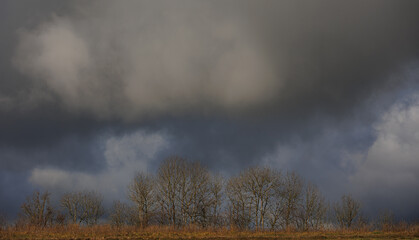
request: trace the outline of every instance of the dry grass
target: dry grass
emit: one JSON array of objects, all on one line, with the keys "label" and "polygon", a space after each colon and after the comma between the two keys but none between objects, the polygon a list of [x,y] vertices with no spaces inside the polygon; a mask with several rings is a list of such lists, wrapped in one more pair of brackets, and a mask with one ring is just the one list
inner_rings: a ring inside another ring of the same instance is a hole
[{"label": "dry grass", "polygon": [[168,227],[149,227],[145,229],[140,229],[133,227],[114,228],[108,225],[100,225],[88,227],[83,227],[76,225],[69,225],[67,226],[59,226],[44,228],[39,228],[27,226],[18,228],[14,227],[10,227],[0,231],[0,239],[419,239],[419,225],[412,226],[403,230],[397,231],[389,231],[385,232],[379,231],[326,231],[304,232],[282,231],[273,232],[269,231],[233,231],[226,229],[220,229],[202,230],[191,227],[189,228],[176,230]]}]

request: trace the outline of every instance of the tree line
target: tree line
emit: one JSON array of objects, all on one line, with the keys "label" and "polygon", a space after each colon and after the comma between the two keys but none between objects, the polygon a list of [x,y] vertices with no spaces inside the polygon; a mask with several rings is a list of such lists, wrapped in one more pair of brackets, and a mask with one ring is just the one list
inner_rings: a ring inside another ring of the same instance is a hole
[{"label": "tree line", "polygon": [[[321,192],[313,183],[305,181],[296,172],[282,172],[264,167],[255,167],[249,168],[232,177],[225,179],[219,175],[214,175],[205,167],[198,162],[193,162],[179,156],[172,156],[165,159],[160,165],[156,174],[137,173],[127,187],[127,196],[130,202],[114,201],[111,208],[106,211],[106,221],[117,227],[132,225],[144,228],[151,225],[168,226],[175,228],[194,226],[201,228],[225,228],[247,230],[284,230],[291,229],[305,231],[322,229],[332,224],[341,228],[352,228],[364,220],[361,214],[361,204],[350,195],[344,195],[338,203],[329,204]],[[43,227],[55,224],[63,225],[68,224],[95,225],[99,220],[105,221],[105,210],[103,206],[103,198],[99,193],[92,191],[67,192],[60,197],[60,209],[53,209],[50,203],[50,193],[34,192],[21,207],[20,221],[29,224]]]}]

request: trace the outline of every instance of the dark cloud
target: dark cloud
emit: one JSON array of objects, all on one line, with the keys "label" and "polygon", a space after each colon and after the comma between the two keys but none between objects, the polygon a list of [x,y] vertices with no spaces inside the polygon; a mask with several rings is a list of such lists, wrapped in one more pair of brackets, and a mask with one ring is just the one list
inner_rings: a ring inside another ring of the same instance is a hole
[{"label": "dark cloud", "polygon": [[351,110],[351,107],[359,105],[367,97],[384,83],[387,75],[402,65],[418,56],[418,34],[416,25],[418,17],[416,11],[418,7],[417,3],[411,2],[402,3],[393,1],[380,2],[374,1],[366,3],[361,1],[341,2],[337,1],[301,2],[294,2],[274,7],[264,7],[260,11],[263,16],[271,16],[260,21],[251,21],[259,25],[254,29],[260,29],[258,36],[268,36],[263,39],[274,61],[278,63],[285,80],[285,85],[278,94],[279,99],[276,103],[281,107],[291,111],[312,112],[313,109],[331,113],[343,114]]},{"label": "dark cloud", "polygon": [[[394,109],[394,102],[406,101],[414,113],[416,101],[410,99],[417,93],[417,60],[419,53],[419,3],[415,1],[205,1],[140,1],[99,1],[87,2],[29,1],[25,2],[5,1],[0,11],[1,57],[0,62],[0,162],[6,177],[1,178],[2,209],[9,209],[11,199],[19,199],[33,187],[51,188],[58,192],[79,185],[76,178],[87,179],[94,187],[98,182],[115,180],[115,189],[123,186],[134,167],[152,171],[163,157],[173,153],[202,161],[215,171],[232,174],[247,166],[261,164],[299,171],[305,178],[315,181],[331,199],[336,199],[341,193],[352,190],[367,203],[382,195],[351,187],[361,184],[354,180],[354,175],[384,192],[385,186],[374,186],[378,178],[367,178],[363,173],[379,160],[368,157],[385,133],[375,126],[387,123],[382,118]],[[116,146],[126,149],[124,158],[110,157],[109,150]],[[397,211],[404,215],[417,205],[410,203]],[[22,190],[22,194],[6,194],[9,185]],[[391,198],[376,206],[395,206],[396,200]],[[146,154],[149,146],[162,147]],[[398,194],[406,199],[407,189]],[[383,168],[383,173],[392,168],[391,164]],[[118,191],[108,194],[109,199],[117,195]],[[418,187],[416,179],[408,187]],[[406,122],[415,122],[416,118],[411,116]],[[134,151],[135,145],[144,151]]]}]

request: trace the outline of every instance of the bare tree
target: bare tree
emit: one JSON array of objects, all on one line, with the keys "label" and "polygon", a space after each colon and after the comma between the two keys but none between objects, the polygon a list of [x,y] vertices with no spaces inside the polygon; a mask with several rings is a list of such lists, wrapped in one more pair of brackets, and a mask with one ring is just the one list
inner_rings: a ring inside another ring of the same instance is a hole
[{"label": "bare tree", "polygon": [[96,192],[92,191],[88,192],[86,191],[84,192],[73,192],[64,194],[61,199],[61,205],[67,212],[73,224],[79,223],[92,224],[96,224],[98,220],[104,213],[104,208],[102,204],[103,200],[102,196]]},{"label": "bare tree", "polygon": [[223,203],[224,197],[224,180],[221,176],[217,175],[212,175],[211,178],[209,191],[210,193],[210,198],[212,201],[210,208],[211,213],[210,220],[210,225],[213,226],[220,226],[221,222],[221,207]]},{"label": "bare tree", "polygon": [[308,183],[305,187],[302,202],[299,209],[298,218],[298,224],[301,229],[305,231],[312,229],[318,229],[322,224],[324,222],[327,210],[327,205],[324,198],[318,188],[312,183]]},{"label": "bare tree", "polygon": [[182,186],[183,182],[184,172],[186,168],[186,159],[176,156],[171,156],[164,160],[162,164],[160,165],[157,176],[158,189],[158,193],[157,198],[159,203],[160,209],[160,222],[164,223],[167,216],[168,220],[168,223],[173,226],[177,226],[181,224],[182,216],[182,212],[184,208],[182,205],[182,200],[185,196],[180,194],[186,191],[186,186]]},{"label": "bare tree", "polygon": [[250,227],[251,221],[251,204],[252,200],[249,194],[245,189],[245,178],[244,174],[240,174],[239,176],[230,178],[228,182],[226,187],[226,191],[229,202],[228,211],[230,227],[236,227],[241,229],[245,229]]},{"label": "bare tree", "polygon": [[61,206],[65,209],[69,217],[73,224],[79,223],[83,220],[82,217],[83,216],[82,209],[82,200],[81,202],[82,197],[82,193],[80,192],[72,192],[70,193],[65,193],[61,198],[60,203],[61,201]]},{"label": "bare tree", "polygon": [[356,219],[360,212],[360,203],[354,199],[353,199],[351,195],[343,195],[340,203],[336,203],[334,207],[335,216],[337,221],[342,228],[350,228],[353,224],[355,219]]},{"label": "bare tree", "polygon": [[283,179],[281,197],[282,205],[282,209],[281,214],[282,212],[282,225],[284,229],[288,229],[292,224],[296,222],[297,212],[302,196],[303,180],[294,172],[288,172]]},{"label": "bare tree", "polygon": [[141,227],[145,227],[149,225],[150,220],[154,213],[155,203],[156,200],[154,183],[155,181],[152,176],[141,173],[137,173],[135,177],[131,183],[128,188],[128,194],[129,198],[135,205],[137,209],[138,217],[139,222],[138,223]]},{"label": "bare tree", "polygon": [[[214,210],[213,206],[217,203],[216,212],[220,203],[220,193],[216,186],[212,187],[212,180],[208,170],[197,162],[188,162],[186,159],[175,156],[173,156],[166,159],[160,166],[157,177],[158,189],[157,197],[160,207],[160,215],[168,217],[168,223],[174,226],[184,226],[190,224],[197,225],[203,227],[208,225],[211,214],[211,209]],[[164,217],[162,217],[160,222],[165,222]],[[217,199],[213,200],[215,196]]]},{"label": "bare tree", "polygon": [[85,223],[90,225],[94,224],[98,224],[97,223],[100,217],[104,215],[105,211],[102,203],[103,201],[103,196],[100,194],[94,191],[91,191],[83,193],[82,204],[84,211],[84,215]]},{"label": "bare tree", "polygon": [[205,227],[209,224],[211,214],[211,210],[217,210],[216,204],[220,204],[220,195],[220,190],[217,182],[213,182],[212,183],[213,179],[208,170],[199,163],[195,162],[189,164],[188,178],[189,184],[189,191],[187,199],[189,203],[189,208],[188,212],[189,216],[189,223]]},{"label": "bare tree", "polygon": [[23,215],[31,225],[34,225],[44,227],[49,223],[51,224],[53,220],[53,209],[50,204],[50,193],[46,192],[42,194],[38,191],[35,191],[31,196],[27,197],[26,202],[22,204],[21,208]]},{"label": "bare tree", "polygon": [[252,204],[254,223],[257,230],[265,228],[265,218],[268,210],[268,206],[271,204],[271,200],[275,193],[275,188],[280,185],[280,176],[279,172],[274,171],[268,168],[260,168],[256,167],[250,169],[245,172],[245,188],[252,200],[251,204]]},{"label": "bare tree", "polygon": [[282,186],[280,183],[279,186],[274,189],[274,194],[270,204],[269,205],[268,213],[267,217],[268,223],[270,227],[271,230],[277,229],[281,219],[282,213],[283,215],[282,200]]},{"label": "bare tree", "polygon": [[[177,193],[175,199],[177,205],[180,212],[179,220],[178,224],[184,226],[188,224],[188,222],[192,216],[192,210],[191,208],[193,203],[191,197],[192,193],[192,189],[191,174],[191,167],[189,162],[185,159],[177,163],[182,167],[177,171],[178,176]],[[199,170],[201,169],[196,169]]]},{"label": "bare tree", "polygon": [[130,209],[128,205],[127,204],[123,203],[118,200],[119,201],[114,201],[111,210],[110,217],[111,225],[118,227],[118,228],[128,224],[129,220],[129,211]]},{"label": "bare tree", "polygon": [[[227,186],[227,192],[230,205],[229,209],[230,213],[230,220],[241,228],[249,228],[264,229],[267,225],[268,222],[272,220],[273,215],[269,212],[272,210],[273,199],[275,196],[277,190],[281,184],[280,180],[281,176],[279,172],[266,168],[253,167],[244,171],[237,177],[233,177],[229,182]],[[271,219],[268,221],[266,220],[267,218]]]}]

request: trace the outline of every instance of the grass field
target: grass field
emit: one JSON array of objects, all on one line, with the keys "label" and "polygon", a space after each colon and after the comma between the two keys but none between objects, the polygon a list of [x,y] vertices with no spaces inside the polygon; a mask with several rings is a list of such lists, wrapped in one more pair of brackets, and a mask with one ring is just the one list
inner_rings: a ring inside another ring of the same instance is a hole
[{"label": "grass field", "polygon": [[0,232],[0,239],[419,239],[419,226],[414,226],[402,231],[391,231],[387,232],[377,231],[326,231],[304,232],[280,231],[276,232],[262,231],[257,232],[253,231],[208,230],[193,230],[189,229],[179,230],[158,227],[150,227],[143,230],[132,227],[126,227],[118,229],[110,227],[109,225],[100,225],[91,227],[67,226],[59,227],[43,228],[27,227],[18,229],[11,227]]}]

